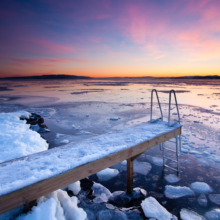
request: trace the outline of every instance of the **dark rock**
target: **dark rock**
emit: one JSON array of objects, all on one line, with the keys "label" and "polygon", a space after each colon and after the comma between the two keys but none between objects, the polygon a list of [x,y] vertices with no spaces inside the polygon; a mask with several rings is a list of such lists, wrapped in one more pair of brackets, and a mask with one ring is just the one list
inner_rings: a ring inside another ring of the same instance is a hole
[{"label": "dark rock", "polygon": [[85,178],[81,180],[80,181],[80,185],[83,191],[84,190],[90,190],[92,187],[94,183],[94,182],[88,179],[89,178]]},{"label": "dark rock", "polygon": [[144,190],[139,188],[134,188],[131,194],[126,193],[128,192],[118,191],[114,192],[111,197],[110,197],[108,202],[118,207],[126,207],[126,208],[134,206],[140,206],[141,202],[146,198],[147,194],[148,193]]}]

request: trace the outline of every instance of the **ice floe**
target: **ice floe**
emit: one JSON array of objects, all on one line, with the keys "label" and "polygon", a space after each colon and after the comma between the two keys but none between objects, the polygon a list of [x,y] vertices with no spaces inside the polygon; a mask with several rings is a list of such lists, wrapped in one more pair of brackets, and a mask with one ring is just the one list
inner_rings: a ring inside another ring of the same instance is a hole
[{"label": "ice floe", "polygon": [[216,208],[217,209],[214,209],[206,213],[205,216],[207,220],[219,220],[220,218],[220,209]]},{"label": "ice floe", "polygon": [[217,205],[220,205],[220,194],[211,194],[208,196],[211,202]]},{"label": "ice floe", "polygon": [[102,181],[107,181],[113,178],[119,174],[119,171],[115,169],[107,168],[95,174],[97,175],[99,180]]},{"label": "ice floe", "polygon": [[194,192],[189,188],[184,186],[184,187],[179,186],[175,186],[168,185],[164,187],[166,188],[165,189],[164,193],[167,198],[174,199],[186,196],[194,195]]},{"label": "ice floe", "polygon": [[141,206],[143,210],[146,217],[150,218],[154,218],[158,220],[170,220],[172,218],[172,214],[167,211],[164,207],[160,205],[158,201],[154,198],[153,197],[149,197],[142,201]]},{"label": "ice floe", "polygon": [[60,144],[68,144],[69,142],[69,140],[67,139],[65,139],[61,141],[60,140]]},{"label": "ice floe", "polygon": [[170,175],[165,176],[166,181],[170,183],[175,183],[181,180],[177,177],[177,176],[173,174],[168,174]]},{"label": "ice floe", "polygon": [[190,187],[194,192],[202,194],[206,194],[211,192],[213,191],[212,189],[207,183],[203,182],[195,182],[191,184]]},{"label": "ice floe", "polygon": [[181,219],[184,220],[204,220],[206,219],[202,216],[193,211],[186,209],[182,209],[180,212]]}]

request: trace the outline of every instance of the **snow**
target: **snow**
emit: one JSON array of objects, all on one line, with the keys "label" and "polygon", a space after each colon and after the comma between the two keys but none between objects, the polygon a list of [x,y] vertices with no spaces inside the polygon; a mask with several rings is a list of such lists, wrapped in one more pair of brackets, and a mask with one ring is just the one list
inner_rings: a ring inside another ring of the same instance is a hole
[{"label": "snow", "polygon": [[29,129],[31,125],[26,124],[26,120],[20,120],[20,118],[29,118],[30,113],[23,111],[22,112],[4,113],[0,113],[0,153],[1,151],[0,158],[0,163],[28,155],[47,150],[48,148],[48,143],[36,132]]},{"label": "snow", "polygon": [[202,194],[206,194],[211,192],[213,191],[211,187],[206,183],[202,182],[195,182],[191,184],[190,187],[194,192]]},{"label": "snow", "polygon": [[214,209],[206,213],[205,216],[207,220],[219,220],[220,218],[220,209],[216,209],[218,208]]},{"label": "snow", "polygon": [[[59,189],[45,196],[41,197],[37,200],[38,204],[37,208],[38,207],[43,204],[47,207],[45,203],[45,201],[47,201],[51,199],[52,198],[55,202],[56,200],[55,213],[55,219],[60,220],[67,220],[65,219],[72,220],[85,220],[87,216],[86,212],[81,208],[78,208],[77,204],[78,202],[78,200],[76,196],[70,197],[68,196],[67,192],[64,191]],[[46,218],[38,218],[41,219],[48,219]],[[48,210],[48,213],[50,213],[50,210]],[[30,219],[32,220],[32,218],[27,218]]]},{"label": "snow", "polygon": [[102,181],[107,181],[113,178],[119,174],[119,171],[115,169],[107,168],[95,174],[97,175],[99,180]]},{"label": "snow", "polygon": [[94,197],[95,196],[96,196],[95,200],[96,201],[92,200],[97,203],[103,202],[107,202],[108,200],[112,195],[110,191],[105,187],[98,183],[94,183],[92,187]]},{"label": "snow", "polygon": [[68,186],[68,190],[72,191],[74,195],[78,195],[78,193],[79,193],[81,189],[80,185],[80,181],[76,181],[78,182],[73,183]]},{"label": "snow", "polygon": [[[1,172],[0,183],[1,181],[0,196],[17,190],[40,181],[46,179],[47,179],[85,164],[95,161],[120,151],[125,150],[173,130],[181,126],[177,124],[172,127],[168,127],[167,122],[159,121],[153,124],[145,123],[122,130],[90,138],[84,141],[74,144],[70,143],[64,146],[58,148],[54,148],[37,154],[31,155],[25,158],[17,159],[16,161],[0,164]],[[35,131],[35,135],[38,135],[40,140],[47,144]],[[128,135],[130,140],[128,143],[127,139]],[[13,172],[14,176],[9,174]]]},{"label": "snow", "polygon": [[170,183],[175,183],[181,180],[176,176],[177,175],[171,174],[166,176],[165,177],[166,181]]},{"label": "snow", "polygon": [[165,189],[164,193],[167,198],[174,199],[186,196],[194,195],[194,192],[189,188],[184,186],[184,187],[179,186],[175,186],[168,185],[164,187],[166,188]]},{"label": "snow", "polygon": [[152,217],[157,219],[158,220],[168,220],[172,218],[172,214],[167,211],[164,207],[160,205],[158,201],[154,198],[153,197],[149,197],[142,201],[141,206],[144,212],[145,216],[149,218]]},{"label": "snow", "polygon": [[48,200],[35,207],[35,206],[33,207],[32,212],[31,212],[26,215],[21,215],[21,216],[16,219],[18,220],[38,220],[42,219],[53,220],[57,220],[56,215],[55,217],[56,212],[56,208],[57,204],[55,200],[52,198]]},{"label": "snow", "polygon": [[181,219],[184,220],[193,220],[191,219],[196,220],[204,220],[206,219],[195,212],[187,209],[182,209],[180,212]]}]

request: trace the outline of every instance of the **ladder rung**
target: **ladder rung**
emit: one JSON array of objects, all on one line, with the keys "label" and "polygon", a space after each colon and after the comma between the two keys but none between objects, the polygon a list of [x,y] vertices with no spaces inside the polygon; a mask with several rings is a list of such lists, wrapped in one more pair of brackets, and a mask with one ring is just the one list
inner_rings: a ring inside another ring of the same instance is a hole
[{"label": "ladder rung", "polygon": [[173,150],[165,147],[163,148],[172,152],[176,153],[177,152]]},{"label": "ladder rung", "polygon": [[166,167],[176,171],[179,172],[178,170],[167,165],[163,165]]},{"label": "ladder rung", "polygon": [[162,119],[160,116],[159,118],[150,120],[149,122],[152,123],[156,122]]},{"label": "ladder rung", "polygon": [[173,159],[169,158],[165,156],[163,157],[177,163],[177,161]]}]

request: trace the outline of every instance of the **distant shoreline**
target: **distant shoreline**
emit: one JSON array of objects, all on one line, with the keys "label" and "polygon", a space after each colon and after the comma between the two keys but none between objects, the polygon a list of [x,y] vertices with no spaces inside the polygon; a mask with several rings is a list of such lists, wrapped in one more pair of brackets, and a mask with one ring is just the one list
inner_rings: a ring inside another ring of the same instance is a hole
[{"label": "distant shoreline", "polygon": [[103,77],[96,78],[85,76],[67,75],[42,75],[40,76],[30,76],[12,77],[8,77],[0,78],[0,80],[50,80],[65,79],[70,80],[70,79],[74,80],[81,79],[119,79],[130,79],[134,78],[141,79],[145,78],[146,79],[220,79],[220,76],[216,75],[198,76],[190,76],[172,77],[154,77],[150,76],[134,77],[111,77],[101,78]]}]

